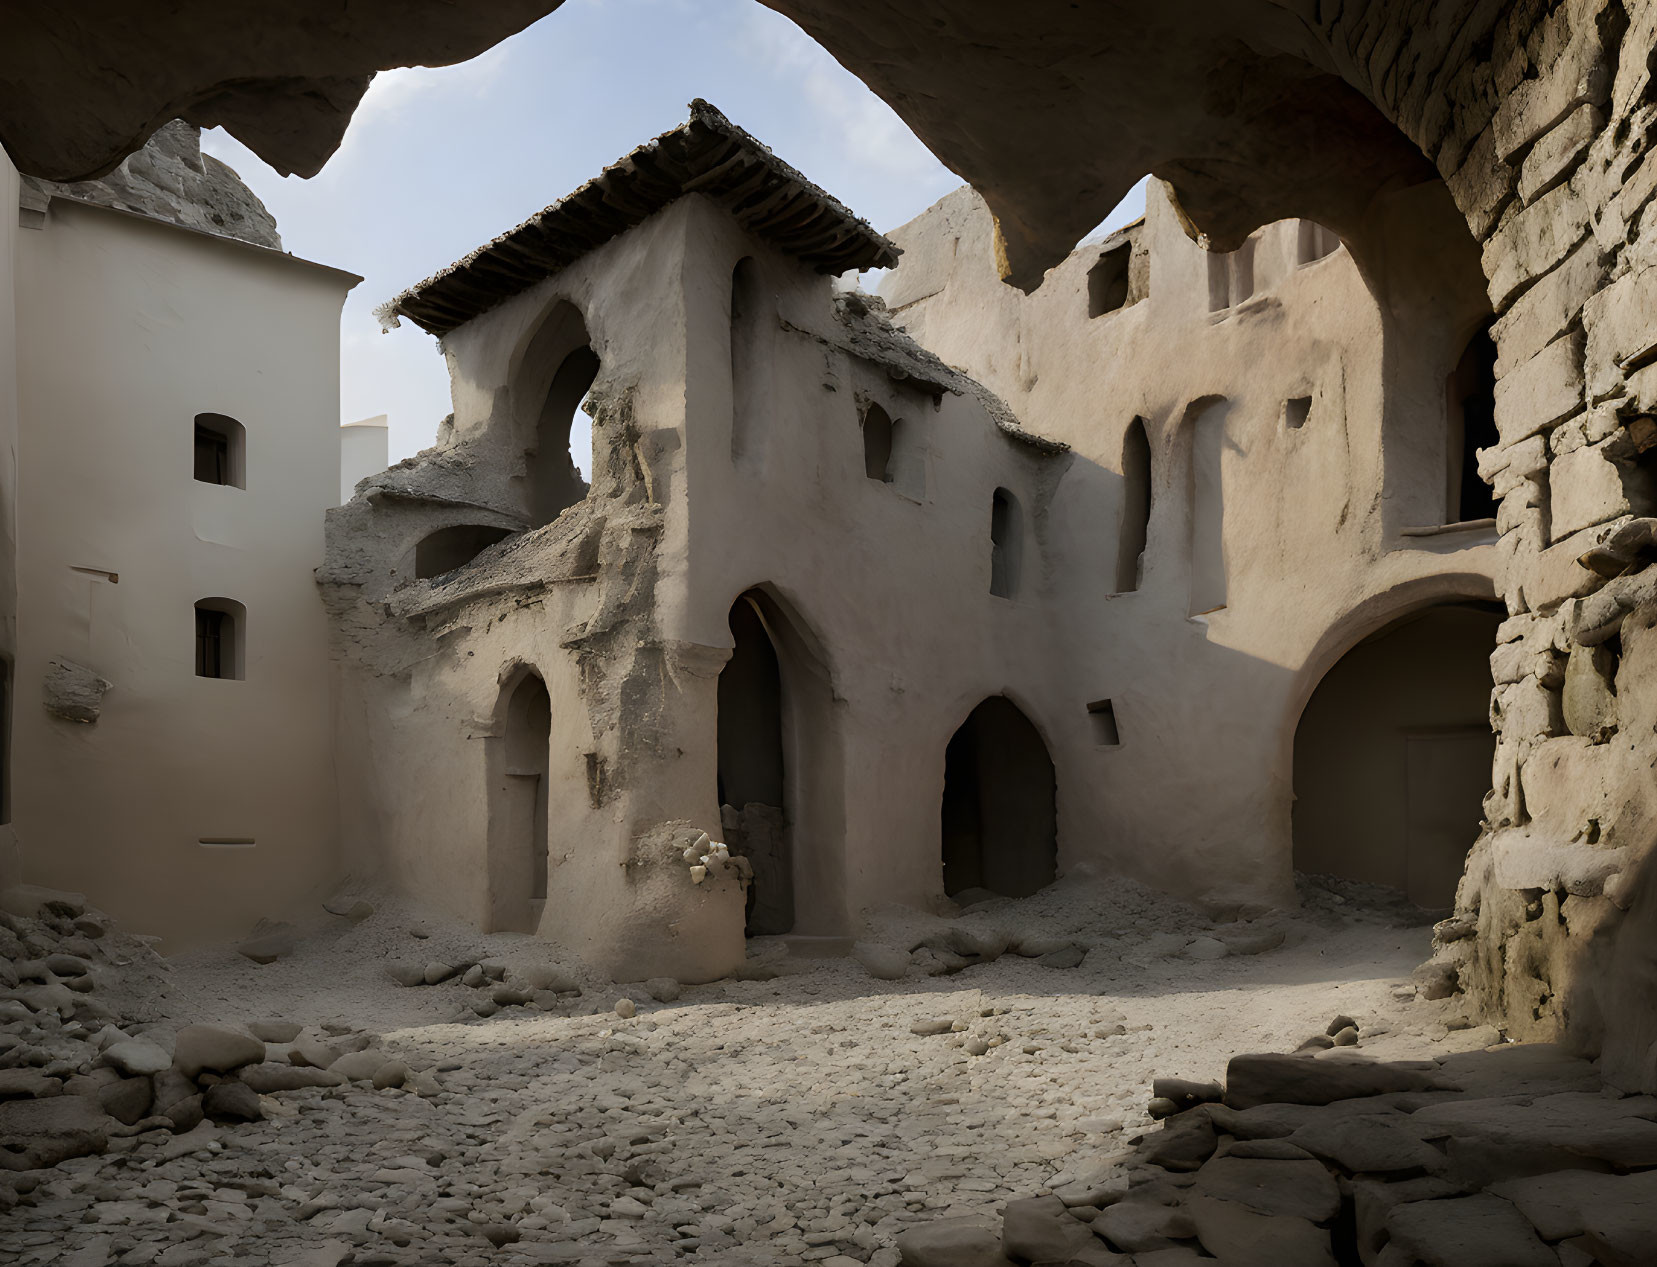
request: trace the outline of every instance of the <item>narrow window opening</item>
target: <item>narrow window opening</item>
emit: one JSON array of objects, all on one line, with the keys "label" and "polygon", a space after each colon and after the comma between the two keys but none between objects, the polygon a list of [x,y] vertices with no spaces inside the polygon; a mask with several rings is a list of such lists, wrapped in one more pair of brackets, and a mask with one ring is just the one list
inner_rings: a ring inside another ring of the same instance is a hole
[{"label": "narrow window opening", "polygon": [[1448,383],[1447,487],[1448,522],[1468,522],[1495,517],[1496,505],[1493,490],[1478,473],[1478,451],[1500,443],[1494,419],[1494,399],[1496,348],[1488,323],[1473,335]]},{"label": "narrow window opening", "polygon": [[1222,253],[1210,252],[1206,255],[1209,308],[1210,313],[1224,312],[1230,305],[1229,257]]},{"label": "narrow window opening", "polygon": [[991,574],[990,591],[993,596],[1010,599],[1014,597],[1017,589],[1021,562],[1022,528],[1017,502],[1008,490],[999,487],[993,494],[991,520]]},{"label": "narrow window opening", "polygon": [[197,677],[238,680],[244,678],[245,609],[242,604],[226,598],[208,598],[195,603],[195,673]]},{"label": "narrow window opening", "polygon": [[0,825],[11,822],[11,758],[12,738],[11,729],[12,665],[9,659],[0,658]]},{"label": "narrow window opening", "polygon": [[585,499],[589,486],[575,462],[572,440],[581,407],[600,369],[599,359],[590,346],[582,346],[567,354],[553,375],[536,427],[536,447],[531,458],[531,524],[536,528],[552,522],[563,510]]},{"label": "narrow window opening", "polygon": [[1301,220],[1298,224],[1297,249],[1297,264],[1302,266],[1316,262],[1332,254],[1342,246],[1341,240],[1333,231],[1313,221]]},{"label": "narrow window opening", "polygon": [[1107,699],[1092,702],[1086,705],[1095,740],[1099,746],[1120,746],[1121,740],[1112,700]]},{"label": "narrow window opening", "polygon": [[1124,242],[1119,245],[1103,252],[1088,274],[1089,318],[1097,318],[1125,307],[1129,296],[1132,247],[1131,242]]},{"label": "narrow window opening", "polygon": [[245,488],[245,428],[233,418],[216,413],[201,413],[194,417],[194,453],[193,476],[196,481],[216,485]]},{"label": "narrow window opening", "polygon": [[1285,401],[1283,409],[1283,422],[1286,429],[1297,430],[1305,426],[1309,418],[1312,405],[1312,398],[1308,396],[1291,398]]},{"label": "narrow window opening", "polygon": [[862,426],[865,472],[869,479],[890,484],[893,479],[892,462],[896,424],[878,404],[870,404],[863,415]]},{"label": "narrow window opening", "polygon": [[1235,252],[1230,255],[1230,299],[1233,307],[1244,302],[1254,294],[1255,286],[1254,264],[1255,240],[1251,237]]},{"label": "narrow window opening", "polygon": [[1144,418],[1135,417],[1124,435],[1122,468],[1123,480],[1123,498],[1118,545],[1116,593],[1136,592],[1142,583],[1151,507],[1152,489],[1151,453]]}]

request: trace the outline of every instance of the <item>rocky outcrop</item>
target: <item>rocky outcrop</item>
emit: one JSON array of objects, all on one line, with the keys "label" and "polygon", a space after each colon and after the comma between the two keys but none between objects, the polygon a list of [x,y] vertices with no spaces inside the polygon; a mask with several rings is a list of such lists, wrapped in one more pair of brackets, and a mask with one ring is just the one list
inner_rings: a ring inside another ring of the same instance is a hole
[{"label": "rocky outcrop", "polygon": [[274,217],[231,167],[200,150],[200,128],[176,119],[159,129],[142,149],[124,159],[117,168],[97,180],[69,183],[32,179],[33,188],[47,198],[57,196],[108,206],[191,228],[279,250],[282,245]]}]

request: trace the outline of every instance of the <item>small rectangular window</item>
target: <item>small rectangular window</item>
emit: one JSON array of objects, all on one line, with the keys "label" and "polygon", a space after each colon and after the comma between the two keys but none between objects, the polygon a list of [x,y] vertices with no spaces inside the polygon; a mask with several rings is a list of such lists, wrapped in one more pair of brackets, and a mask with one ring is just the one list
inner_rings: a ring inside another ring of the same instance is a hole
[{"label": "small rectangular window", "polygon": [[1284,425],[1288,429],[1300,429],[1305,425],[1309,418],[1313,398],[1309,397],[1288,398],[1285,402],[1283,412]]},{"label": "small rectangular window", "polygon": [[1121,742],[1112,700],[1107,699],[1088,703],[1087,709],[1094,734],[1095,742],[1101,746],[1119,746]]},{"label": "small rectangular window", "polygon": [[223,612],[197,607],[196,612],[196,676],[211,678],[221,678],[225,676],[224,636],[226,616]]}]

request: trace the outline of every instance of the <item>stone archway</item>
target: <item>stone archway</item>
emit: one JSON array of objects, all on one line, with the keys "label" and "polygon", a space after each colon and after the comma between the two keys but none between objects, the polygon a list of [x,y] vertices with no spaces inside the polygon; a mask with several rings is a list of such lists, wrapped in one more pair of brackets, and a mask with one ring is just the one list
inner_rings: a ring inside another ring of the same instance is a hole
[{"label": "stone archway", "polygon": [[1017,706],[1004,696],[993,696],[976,706],[946,747],[940,833],[944,893],[954,898],[977,890],[1008,897],[1028,897],[1056,879],[1057,836],[1056,775],[1047,747],[1037,729]]}]

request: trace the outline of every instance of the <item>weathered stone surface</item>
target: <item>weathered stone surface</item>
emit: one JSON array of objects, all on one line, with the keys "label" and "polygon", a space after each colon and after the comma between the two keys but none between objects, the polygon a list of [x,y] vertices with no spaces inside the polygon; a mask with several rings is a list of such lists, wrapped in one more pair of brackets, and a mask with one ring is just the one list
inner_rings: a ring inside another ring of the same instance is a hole
[{"label": "weathered stone surface", "polygon": [[895,1240],[903,1267],[1007,1267],[1012,1261],[1003,1253],[999,1231],[994,1226],[978,1218],[965,1217],[939,1220],[901,1233]]},{"label": "weathered stone surface", "polygon": [[1652,1233],[1657,1230],[1657,1170],[1625,1175],[1605,1174],[1589,1170],[1570,1169],[1493,1184],[1490,1193],[1511,1202],[1549,1243],[1590,1231],[1619,1242],[1622,1238],[1614,1231],[1636,1222],[1642,1229],[1643,1248],[1649,1253]]},{"label": "weathered stone surface", "polygon": [[153,1087],[150,1077],[129,1077],[111,1083],[100,1089],[96,1100],[106,1114],[124,1125],[133,1125],[149,1114],[153,1103]]},{"label": "weathered stone surface", "polygon": [[1563,687],[1562,702],[1564,720],[1571,733],[1598,743],[1609,737],[1617,728],[1617,703],[1615,691],[1616,658],[1605,645],[1587,647],[1577,643],[1572,648],[1567,664]]},{"label": "weathered stone surface", "polygon": [[1595,136],[1604,128],[1604,115],[1593,105],[1584,103],[1576,108],[1536,143],[1522,164],[1519,183],[1519,195],[1527,204],[1563,180],[1580,159]]},{"label": "weathered stone surface", "polygon": [[262,1020],[249,1023],[247,1028],[253,1036],[268,1044],[278,1044],[291,1043],[299,1037],[304,1027],[299,1023],[277,1020]]},{"label": "weathered stone surface", "polygon": [[56,1096],[44,1099],[17,1100],[0,1103],[0,1169],[29,1170],[52,1166],[69,1159],[104,1152],[111,1120],[95,1100],[81,1096]]},{"label": "weathered stone surface", "polygon": [[1551,343],[1497,382],[1495,390],[1495,418],[1502,442],[1508,446],[1516,443],[1583,409],[1583,337],[1573,332]]},{"label": "weathered stone surface", "polygon": [[58,1078],[49,1076],[35,1069],[21,1068],[0,1069],[0,1100],[35,1098],[61,1094],[65,1086]]},{"label": "weathered stone surface", "polygon": [[1092,1223],[1092,1231],[1117,1249],[1136,1255],[1170,1246],[1176,1238],[1195,1235],[1195,1225],[1187,1213],[1156,1200],[1131,1198],[1106,1207]]},{"label": "weathered stone surface", "polygon": [[1657,347],[1657,331],[1649,317],[1657,307],[1657,267],[1635,268],[1593,296],[1585,305],[1583,318],[1587,334],[1585,353],[1586,388],[1589,400],[1598,401],[1614,395],[1623,376],[1622,365],[1645,360]]},{"label": "weathered stone surface", "polygon": [[1415,1262],[1427,1264],[1431,1267],[1557,1267],[1557,1259],[1511,1203],[1486,1193],[1473,1196],[1412,1202],[1396,1206],[1387,1217],[1388,1238]]},{"label": "weathered stone surface", "polygon": [[910,965],[910,957],[908,951],[867,942],[858,942],[853,947],[853,956],[875,979],[888,980],[901,980],[906,976]]},{"label": "weathered stone surface", "polygon": [[1556,458],[1550,467],[1549,482],[1552,536],[1555,540],[1630,513],[1631,507],[1625,484],[1624,468],[1611,456],[1611,444],[1586,446]]},{"label": "weathered stone surface", "polygon": [[101,1058],[102,1062],[130,1076],[159,1074],[173,1065],[173,1058],[161,1047],[148,1039],[140,1037],[128,1039],[113,1044],[104,1051]]},{"label": "weathered stone surface", "polygon": [[350,1081],[370,1081],[387,1061],[383,1053],[376,1049],[368,1049],[341,1056],[328,1067],[328,1071],[337,1074]]},{"label": "weathered stone surface", "polygon": [[1657,1166],[1657,1122],[1639,1114],[1657,1114],[1657,1102],[1648,1097],[1617,1100],[1594,1094],[1568,1092],[1531,1099],[1454,1101],[1426,1107],[1411,1116],[1410,1126],[1428,1140],[1444,1139],[1452,1174],[1473,1183],[1484,1184],[1583,1166],[1607,1165],[1623,1170]]},{"label": "weathered stone surface", "polygon": [[1262,1214],[1289,1216],[1320,1222],[1333,1218],[1340,1208],[1340,1195],[1333,1178],[1321,1163],[1308,1161],[1279,1161],[1228,1156],[1214,1159],[1198,1172],[1194,1192],[1216,1199],[1240,1203]]},{"label": "weathered stone surface", "polygon": [[1380,1173],[1430,1170],[1442,1164],[1443,1155],[1407,1128],[1402,1115],[1366,1116],[1354,1114],[1308,1124],[1289,1137],[1289,1142],[1347,1171],[1357,1173]]},{"label": "weathered stone surface", "polygon": [[230,1072],[243,1066],[263,1061],[265,1054],[264,1043],[244,1032],[217,1025],[197,1024],[180,1029],[175,1043],[173,1063],[185,1076],[193,1077],[204,1071]]},{"label": "weathered stone surface", "polygon": [[114,685],[90,669],[64,658],[48,659],[43,682],[43,704],[49,714],[62,720],[86,724],[95,723],[101,714],[102,699]]},{"label": "weathered stone surface", "polygon": [[1355,1056],[1324,1060],[1306,1056],[1267,1053],[1236,1056],[1228,1064],[1225,1103],[1238,1110],[1271,1103],[1318,1105],[1346,1099],[1394,1092],[1438,1090],[1444,1086],[1434,1065],[1400,1062],[1382,1063]]},{"label": "weathered stone surface", "polygon": [[1242,1204],[1197,1195],[1183,1206],[1195,1223],[1203,1248],[1230,1267],[1286,1267],[1289,1263],[1301,1267],[1333,1267],[1334,1261],[1329,1232],[1301,1217],[1263,1214]]},{"label": "weathered stone surface", "polygon": [[1095,1243],[1095,1238],[1087,1225],[1071,1215],[1062,1200],[1055,1196],[1009,1201],[1004,1214],[1002,1234],[1003,1252],[1012,1258],[1031,1262],[1068,1261],[1072,1252]]},{"label": "weathered stone surface", "polygon": [[258,1094],[265,1094],[317,1086],[338,1086],[347,1082],[343,1076],[329,1069],[306,1067],[276,1062],[267,1062],[243,1067],[237,1071],[237,1078]]}]

